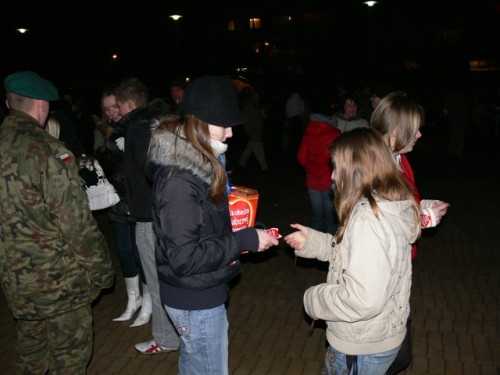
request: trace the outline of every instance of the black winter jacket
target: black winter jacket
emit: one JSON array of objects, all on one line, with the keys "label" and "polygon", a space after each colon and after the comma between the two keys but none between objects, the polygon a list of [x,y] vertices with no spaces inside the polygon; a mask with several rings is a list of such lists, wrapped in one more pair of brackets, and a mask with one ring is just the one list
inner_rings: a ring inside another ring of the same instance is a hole
[{"label": "black winter jacket", "polygon": [[114,187],[121,200],[115,205],[107,210],[110,221],[124,224],[135,223],[135,218],[131,215],[126,196],[124,159],[124,152],[117,147],[116,140],[121,137],[124,137],[124,129],[120,128],[113,124],[114,131],[112,135],[105,143],[105,149],[95,155],[103,169],[106,177],[108,180]]},{"label": "black winter jacket", "polygon": [[158,123],[161,118],[169,113],[170,106],[162,99],[154,99],[149,103],[130,112],[119,121],[117,125],[125,129],[125,153],[124,157],[125,167],[125,179],[126,195],[131,214],[135,217],[138,222],[151,222],[151,181],[147,178],[148,174],[146,168],[148,150],[151,137],[152,126]]},{"label": "black winter jacket", "polygon": [[204,161],[201,154],[182,138],[176,138],[171,132],[164,130],[156,130],[152,139],[150,154],[149,170],[153,176],[153,225],[156,235],[156,259],[160,284],[160,291],[162,302],[171,307],[186,310],[196,310],[217,307],[227,300],[229,288],[227,283],[239,274],[241,266],[239,259],[242,250],[258,251],[258,237],[255,228],[248,228],[232,233],[227,196],[221,203],[213,203],[208,197],[209,186],[212,178],[212,166]]}]

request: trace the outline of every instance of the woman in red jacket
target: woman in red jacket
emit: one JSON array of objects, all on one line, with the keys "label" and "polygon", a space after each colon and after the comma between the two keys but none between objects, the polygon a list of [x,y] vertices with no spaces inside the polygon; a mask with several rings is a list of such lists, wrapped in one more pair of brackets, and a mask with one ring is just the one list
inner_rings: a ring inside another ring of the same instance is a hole
[{"label": "woman in red jacket", "polygon": [[[419,129],[423,125],[425,117],[423,107],[410,98],[405,92],[397,91],[389,94],[382,99],[376,107],[371,117],[371,126],[381,134],[392,151],[399,168],[413,189],[414,195],[421,208],[420,219],[422,229],[433,227],[439,224],[442,218],[446,214],[449,204],[439,200],[421,199],[416,185],[412,168],[405,154],[412,151],[415,144],[422,135]],[[407,334],[396,359],[387,374],[396,374],[408,367],[411,362],[411,314],[407,323]],[[412,245],[412,259],[416,257],[417,246]]]},{"label": "woman in red jacket", "polygon": [[[341,131],[335,127],[333,118],[327,115],[320,106],[316,112],[314,107],[315,103],[313,101],[313,111],[300,144],[297,155],[298,162],[305,169],[306,175],[306,186],[308,190],[311,208],[311,213],[309,222],[309,226],[314,229],[327,233],[334,234],[336,230],[336,214],[334,210],[332,195],[332,182],[330,177],[332,172],[331,157],[329,150],[329,146],[341,135]],[[326,105],[325,110],[331,108],[330,105]]]}]

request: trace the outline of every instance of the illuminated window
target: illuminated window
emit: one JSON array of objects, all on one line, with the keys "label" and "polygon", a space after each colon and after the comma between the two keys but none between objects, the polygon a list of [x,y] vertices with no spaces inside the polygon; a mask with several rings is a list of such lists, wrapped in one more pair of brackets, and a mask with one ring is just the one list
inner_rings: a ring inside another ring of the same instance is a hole
[{"label": "illuminated window", "polygon": [[482,71],[489,70],[489,66],[488,61],[484,60],[470,60],[469,63],[469,69],[472,71]]},{"label": "illuminated window", "polygon": [[249,25],[250,29],[260,29],[261,25],[261,21],[260,18],[253,18],[249,19]]},{"label": "illuminated window", "polygon": [[247,30],[247,19],[241,18],[234,18],[227,21],[227,27],[228,31],[242,31]]}]

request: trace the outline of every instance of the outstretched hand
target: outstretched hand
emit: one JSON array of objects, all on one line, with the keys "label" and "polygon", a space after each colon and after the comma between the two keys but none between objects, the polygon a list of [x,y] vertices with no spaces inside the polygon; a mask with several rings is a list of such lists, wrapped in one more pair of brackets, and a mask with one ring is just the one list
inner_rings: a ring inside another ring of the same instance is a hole
[{"label": "outstretched hand", "polygon": [[435,203],[434,204],[431,208],[433,210],[436,220],[436,226],[440,223],[443,216],[446,215],[448,207],[449,207],[449,203],[439,201]]},{"label": "outstretched hand", "polygon": [[289,225],[293,228],[298,229],[298,231],[289,234],[284,237],[285,240],[287,244],[291,247],[296,250],[301,250],[303,247],[305,243],[308,233],[308,227],[306,227],[300,224],[291,224]]},{"label": "outstretched hand", "polygon": [[257,251],[260,252],[267,250],[271,247],[276,246],[280,243],[278,241],[273,235],[262,229],[256,229],[258,235],[259,243],[259,247]]}]

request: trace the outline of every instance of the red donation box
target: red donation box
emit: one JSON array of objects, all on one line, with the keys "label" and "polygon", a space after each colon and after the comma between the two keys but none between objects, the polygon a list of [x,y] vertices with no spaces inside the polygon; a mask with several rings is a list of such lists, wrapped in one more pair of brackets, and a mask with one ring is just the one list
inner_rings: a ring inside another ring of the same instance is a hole
[{"label": "red donation box", "polygon": [[231,193],[229,196],[229,203],[230,217],[233,231],[237,231],[245,228],[254,226],[257,210],[259,195],[256,190],[242,186],[233,186],[231,189]]}]

